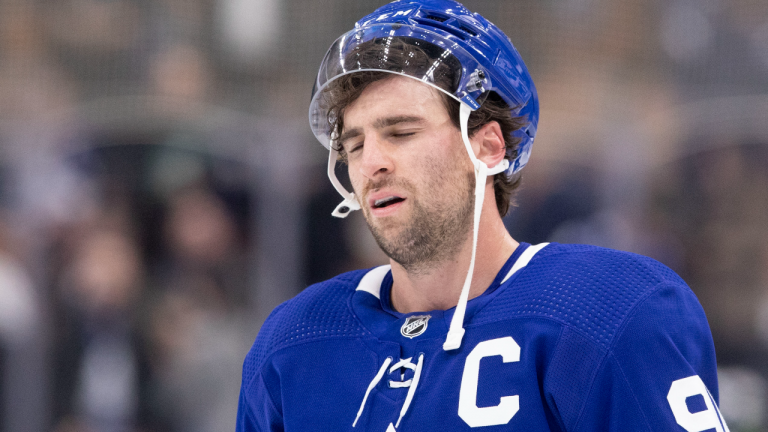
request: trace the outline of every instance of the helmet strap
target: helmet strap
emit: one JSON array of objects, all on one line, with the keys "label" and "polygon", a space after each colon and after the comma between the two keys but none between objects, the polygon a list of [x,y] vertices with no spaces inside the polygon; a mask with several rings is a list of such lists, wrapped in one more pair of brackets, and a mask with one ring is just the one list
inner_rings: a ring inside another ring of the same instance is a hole
[{"label": "helmet strap", "polygon": [[468,271],[450,326],[449,331],[443,346],[444,351],[453,350],[459,348],[465,331],[463,326],[476,257],[479,225],[484,199],[486,178],[500,172],[506,171],[509,166],[509,162],[506,158],[491,169],[475,156],[468,134],[468,122],[472,109],[463,102],[460,107],[460,119],[462,139],[468,154],[474,166],[475,180],[475,192],[473,226],[473,241],[471,258]]},{"label": "helmet strap", "polygon": [[340,182],[336,176],[335,172],[335,168],[338,157],[338,152],[336,148],[337,131],[335,129],[331,136],[327,173],[328,177],[336,190],[344,199],[334,210],[331,214],[335,217],[342,218],[346,218],[351,211],[360,210],[361,208],[353,192],[348,192]]}]

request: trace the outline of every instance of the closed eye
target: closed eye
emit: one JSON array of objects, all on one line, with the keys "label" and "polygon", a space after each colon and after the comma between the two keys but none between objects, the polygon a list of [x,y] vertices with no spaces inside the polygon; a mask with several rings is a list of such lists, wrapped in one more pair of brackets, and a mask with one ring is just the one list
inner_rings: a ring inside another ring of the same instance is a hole
[{"label": "closed eye", "polygon": [[395,139],[401,139],[410,137],[416,135],[419,131],[418,129],[408,128],[409,129],[394,130],[390,133],[390,137],[391,137]]},{"label": "closed eye", "polygon": [[355,152],[363,147],[363,143],[361,141],[359,142],[354,142],[344,143],[343,146],[345,149],[346,153],[351,153]]}]

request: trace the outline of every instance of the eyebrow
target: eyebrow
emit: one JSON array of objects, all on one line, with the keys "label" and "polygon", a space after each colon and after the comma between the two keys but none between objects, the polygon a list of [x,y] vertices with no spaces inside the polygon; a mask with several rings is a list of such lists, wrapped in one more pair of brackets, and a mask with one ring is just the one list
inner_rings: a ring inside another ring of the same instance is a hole
[{"label": "eyebrow", "polygon": [[[402,123],[421,123],[426,122],[424,118],[417,116],[411,116],[406,115],[402,116],[396,116],[377,119],[373,125],[375,129],[381,129]],[[341,146],[347,140],[358,136],[362,134],[362,129],[358,128],[354,128],[342,133],[338,141]]]}]

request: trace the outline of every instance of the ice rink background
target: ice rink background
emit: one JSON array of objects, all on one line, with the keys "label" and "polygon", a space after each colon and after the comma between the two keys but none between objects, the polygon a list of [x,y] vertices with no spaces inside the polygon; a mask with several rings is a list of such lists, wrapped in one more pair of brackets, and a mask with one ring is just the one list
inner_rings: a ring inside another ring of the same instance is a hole
[{"label": "ice rink background", "polygon": [[[347,270],[384,262],[358,213],[342,222],[329,216],[339,199],[324,175],[326,154],[310,133],[306,116],[313,79],[322,56],[335,38],[383,2],[359,0],[0,0],[0,431],[233,431],[242,360],[270,310],[308,285]],[[684,277],[705,307],[714,336],[720,365],[721,407],[733,431],[768,431],[768,43],[768,4],[763,0],[467,0],[465,4],[505,30],[523,56],[538,87],[541,105],[539,131],[516,208],[505,221],[516,240],[590,243],[641,253],[662,261]]]}]

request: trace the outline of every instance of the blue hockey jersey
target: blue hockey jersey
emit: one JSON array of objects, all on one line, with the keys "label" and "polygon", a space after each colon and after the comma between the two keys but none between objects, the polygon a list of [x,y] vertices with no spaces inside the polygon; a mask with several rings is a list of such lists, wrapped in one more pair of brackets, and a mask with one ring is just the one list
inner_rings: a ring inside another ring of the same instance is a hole
[{"label": "blue hockey jersey", "polygon": [[388,266],[347,273],[311,287],[274,310],[262,328],[244,364],[237,423],[237,431],[526,431],[728,431],[719,413],[715,354],[710,331],[703,311],[694,294],[675,273],[654,260],[633,254],[584,245],[543,244],[536,246],[521,243],[486,291],[468,302],[461,348],[447,352],[442,348],[454,309],[402,314],[392,309],[390,299],[392,277]]}]

